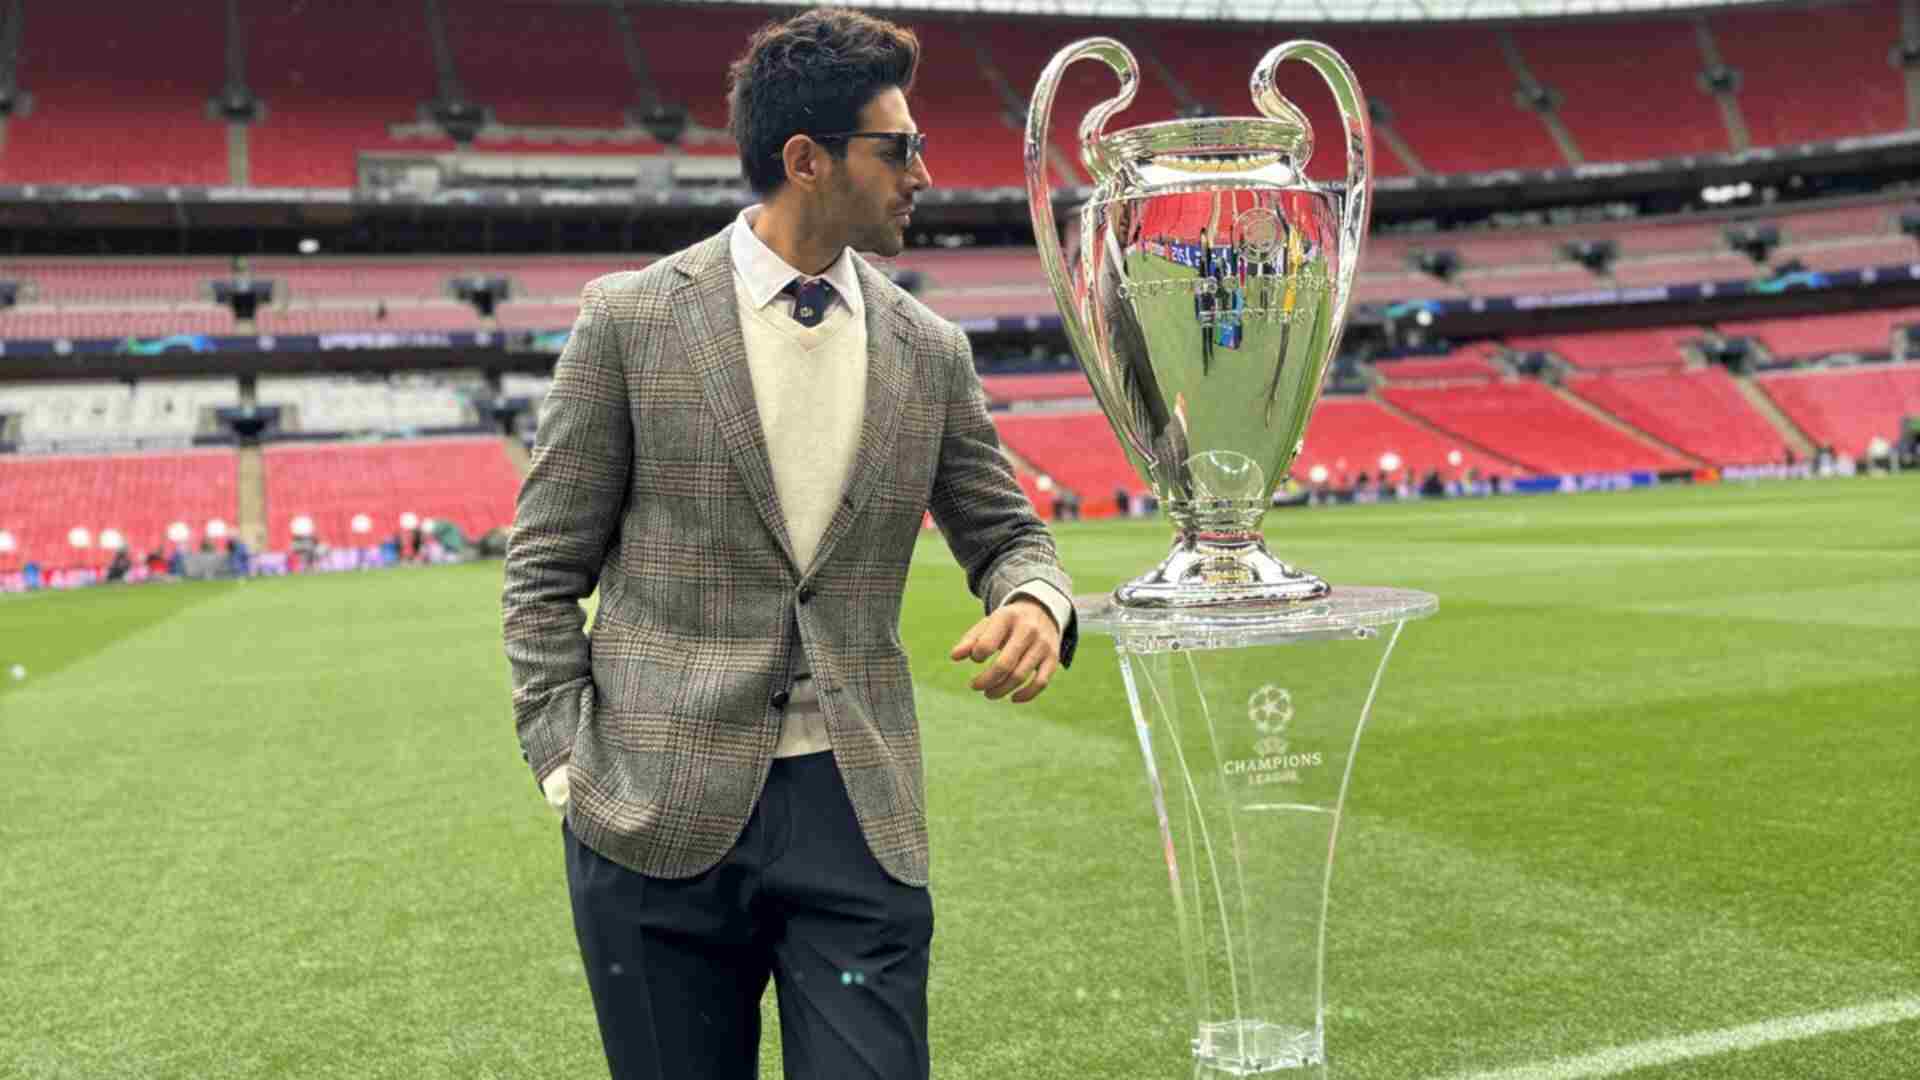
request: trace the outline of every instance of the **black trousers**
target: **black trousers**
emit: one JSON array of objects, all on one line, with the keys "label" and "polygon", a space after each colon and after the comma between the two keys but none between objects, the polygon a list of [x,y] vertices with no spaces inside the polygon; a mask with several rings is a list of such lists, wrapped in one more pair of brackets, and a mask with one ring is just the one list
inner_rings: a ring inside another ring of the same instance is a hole
[{"label": "black trousers", "polygon": [[567,875],[575,925],[613,1080],[757,1080],[761,1002],[769,978],[775,983],[787,1080],[926,1080],[928,1073],[926,984],[933,923],[930,893],[889,878],[870,854],[831,752],[775,760],[760,800],[735,847],[715,867],[689,880],[652,878],[614,863],[580,843],[564,825]]}]

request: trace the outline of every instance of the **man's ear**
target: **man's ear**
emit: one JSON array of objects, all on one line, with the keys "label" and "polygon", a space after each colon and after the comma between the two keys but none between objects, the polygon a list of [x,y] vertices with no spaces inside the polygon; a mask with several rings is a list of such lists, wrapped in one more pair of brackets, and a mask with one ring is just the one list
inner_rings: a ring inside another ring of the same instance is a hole
[{"label": "man's ear", "polygon": [[826,154],[820,145],[804,135],[796,134],[784,144],[782,154],[787,182],[806,190],[814,190],[823,182],[825,171],[831,167],[826,161]]}]

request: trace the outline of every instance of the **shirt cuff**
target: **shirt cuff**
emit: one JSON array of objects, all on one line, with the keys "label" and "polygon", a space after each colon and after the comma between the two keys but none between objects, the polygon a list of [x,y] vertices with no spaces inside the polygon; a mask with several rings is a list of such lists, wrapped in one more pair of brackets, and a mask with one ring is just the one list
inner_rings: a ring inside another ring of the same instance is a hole
[{"label": "shirt cuff", "polygon": [[1034,579],[1022,584],[1009,593],[1002,606],[1016,598],[1025,597],[1036,601],[1046,608],[1056,624],[1056,630],[1064,635],[1074,609],[1071,600],[1057,587],[1042,579]]}]

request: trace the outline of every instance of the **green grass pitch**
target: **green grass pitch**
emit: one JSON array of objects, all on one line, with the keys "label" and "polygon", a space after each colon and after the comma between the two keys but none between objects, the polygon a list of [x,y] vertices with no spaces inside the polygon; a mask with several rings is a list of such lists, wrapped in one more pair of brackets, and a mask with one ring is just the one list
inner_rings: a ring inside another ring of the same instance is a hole
[{"label": "green grass pitch", "polygon": [[[1266,526],[1275,551],[1339,583],[1405,585],[1439,593],[1443,611],[1402,636],[1357,762],[1333,885],[1327,1044],[1339,1080],[1422,1080],[1562,1062],[1626,1045],[1920,995],[1920,479],[1901,478],[1273,513]],[[498,632],[498,563],[440,569],[0,597],[0,1078],[545,1078],[605,1075],[564,897],[559,830],[516,753]],[[1027,708],[978,700],[943,654],[978,611],[943,546],[930,535],[915,566],[906,621],[926,737],[937,918],[932,994],[934,1075],[945,1080],[1185,1078],[1187,1033],[1167,884],[1112,649],[1095,638],[1051,691]],[[1604,1072],[1638,1079],[1920,1077],[1920,1019]],[[1068,524],[1057,535],[1081,590],[1107,589],[1163,554],[1164,525]],[[779,1076],[777,1028],[770,1024],[764,1075]]]}]

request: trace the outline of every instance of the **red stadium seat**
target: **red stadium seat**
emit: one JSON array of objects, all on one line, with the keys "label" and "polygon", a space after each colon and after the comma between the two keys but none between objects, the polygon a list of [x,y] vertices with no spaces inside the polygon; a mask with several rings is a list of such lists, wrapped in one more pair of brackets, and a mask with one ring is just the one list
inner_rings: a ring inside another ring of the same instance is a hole
[{"label": "red stadium seat", "polygon": [[[1897,0],[1871,0],[1814,8],[1800,5],[1742,5],[1713,12],[1707,19],[1724,61],[1741,73],[1740,107],[1755,146],[1784,146],[1833,138],[1839,135],[1895,131],[1907,127],[1905,73],[1887,60],[1902,37],[1902,17]],[[1821,62],[1808,63],[1808,41],[1817,41]]]},{"label": "red stadium seat", "polygon": [[1894,443],[1899,437],[1905,417],[1920,415],[1920,363],[1843,369],[1769,373],[1757,377],[1762,390],[1819,446],[1833,446],[1837,451],[1855,456],[1863,454],[1869,442],[1877,436]]},{"label": "red stadium seat", "polygon": [[[1316,407],[1305,434],[1304,447],[1291,467],[1294,479],[1307,481],[1316,465],[1328,469],[1328,481],[1335,489],[1347,489],[1360,473],[1379,474],[1382,455],[1393,454],[1401,460],[1401,468],[1416,481],[1435,470],[1445,479],[1452,480],[1471,468],[1480,477],[1521,475],[1529,471],[1516,463],[1486,452],[1469,440],[1424,426],[1368,397],[1324,397]],[[1448,458],[1459,452],[1461,463],[1454,466]]]},{"label": "red stadium seat", "polygon": [[[304,515],[313,519],[317,539],[334,546],[374,545],[400,531],[399,515],[411,512],[420,517],[452,522],[470,537],[511,523],[520,478],[497,437],[478,437],[358,444],[271,445],[264,453],[270,548],[283,551],[290,544],[292,519]],[[373,531],[362,541],[351,532],[352,519],[363,512],[372,519]]]},{"label": "red stadium seat", "polygon": [[1638,439],[1560,399],[1545,385],[1528,380],[1463,388],[1413,388],[1389,387],[1381,392],[1382,398],[1449,434],[1472,442],[1506,459],[1520,463],[1532,471],[1547,474],[1574,474],[1646,470],[1686,470],[1694,464]]},{"label": "red stadium seat", "polygon": [[1090,518],[1110,516],[1118,511],[1112,494],[1119,488],[1136,495],[1150,490],[1140,480],[1126,459],[1103,412],[1000,414],[994,420],[1004,443],[1056,482],[1080,496],[1083,516]]},{"label": "red stadium seat", "polygon": [[1616,376],[1576,377],[1568,382],[1567,389],[1641,430],[1715,465],[1767,464],[1781,461],[1787,448],[1779,433],[1752,407],[1726,370],[1715,367],[1680,373]]},{"label": "red stadium seat", "polygon": [[1751,337],[1760,341],[1774,356],[1782,358],[1808,358],[1842,353],[1887,354],[1893,349],[1892,333],[1898,327],[1920,324],[1920,307],[1888,310],[1800,316],[1795,318],[1731,321],[1719,324],[1720,331],[1730,337]]},{"label": "red stadium seat", "polygon": [[0,528],[13,533],[19,548],[11,560],[12,569],[34,560],[46,570],[73,567],[103,568],[110,556],[97,547],[82,551],[69,546],[68,533],[75,527],[87,528],[96,543],[103,529],[120,531],[137,562],[151,551],[170,547],[166,531],[173,522],[187,523],[197,543],[209,521],[218,519],[231,528],[237,520],[237,458],[231,450],[197,450],[170,453],[82,456],[56,455],[42,456],[0,455]]},{"label": "red stadium seat", "polygon": [[1518,351],[1543,351],[1557,354],[1575,367],[1586,370],[1614,370],[1640,368],[1681,368],[1687,361],[1681,349],[1685,342],[1703,337],[1702,332],[1690,327],[1637,330],[1609,331],[1509,339],[1509,347]]},{"label": "red stadium seat", "polygon": [[1390,382],[1449,380],[1487,381],[1505,373],[1491,361],[1491,355],[1499,350],[1493,347],[1484,347],[1441,357],[1406,357],[1375,362],[1375,371]]}]

